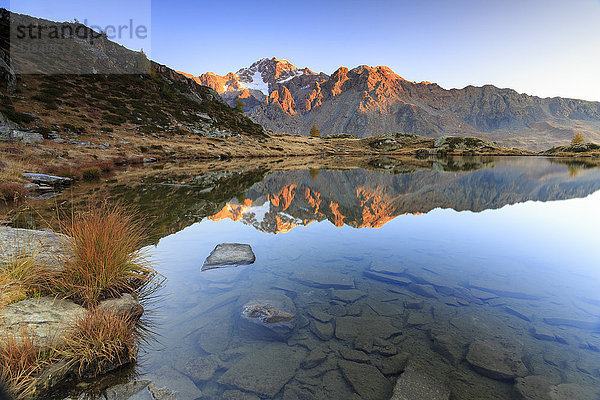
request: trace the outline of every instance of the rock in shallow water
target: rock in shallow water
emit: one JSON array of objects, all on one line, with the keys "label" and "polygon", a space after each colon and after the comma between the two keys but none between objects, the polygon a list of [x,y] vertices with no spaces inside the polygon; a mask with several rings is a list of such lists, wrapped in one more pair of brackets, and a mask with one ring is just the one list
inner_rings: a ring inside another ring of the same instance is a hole
[{"label": "rock in shallow water", "polygon": [[363,363],[358,363],[350,361],[339,361],[339,365],[344,377],[352,386],[355,391],[359,394],[361,399],[372,400],[389,399],[392,392],[392,385],[381,373],[377,368],[371,365]]},{"label": "rock in shallow water", "polygon": [[310,324],[310,330],[320,339],[325,341],[329,340],[333,336],[334,330],[332,323],[324,323],[314,320]]},{"label": "rock in shallow water", "polygon": [[202,267],[202,271],[218,268],[230,267],[240,265],[246,265],[254,263],[256,258],[250,245],[246,244],[232,243],[221,243],[223,244],[218,244],[205,261]]},{"label": "rock in shallow water", "polygon": [[303,268],[293,272],[291,279],[299,282],[305,285],[320,288],[349,289],[354,288],[354,281],[350,275],[319,268],[310,267],[308,268]]},{"label": "rock in shallow water", "polygon": [[521,353],[519,349],[509,343],[499,343],[479,340],[472,343],[469,347],[466,359],[474,368],[479,373],[490,378],[500,380],[510,380],[519,377],[523,377],[527,375],[528,371],[521,359]]},{"label": "rock in shallow water", "polygon": [[380,369],[383,374],[388,375],[395,375],[405,370],[406,366],[408,363],[411,354],[405,353],[401,353],[399,354],[385,358],[381,363]]},{"label": "rock in shallow water", "polygon": [[249,391],[265,397],[271,398],[277,394],[283,387],[294,375],[302,362],[308,353],[300,347],[291,347],[283,343],[272,343],[246,356],[236,363],[217,380],[221,384],[231,386],[245,391]]},{"label": "rock in shallow water", "polygon": [[352,342],[357,338],[370,339],[372,344],[374,338],[388,339],[389,338],[401,334],[400,330],[394,326],[391,319],[383,317],[368,317],[364,318],[360,317],[341,317],[336,318],[335,327],[335,336],[340,340]]},{"label": "rock in shallow water", "polygon": [[202,397],[202,393],[188,377],[167,366],[163,366],[163,367],[149,375],[142,377],[152,382],[147,389],[152,393],[154,399],[159,399],[170,400],[174,399],[181,400],[194,400]]},{"label": "rock in shallow water", "polygon": [[448,400],[450,397],[450,389],[444,384],[431,376],[420,371],[412,365],[409,365],[397,381],[392,398],[389,400]]},{"label": "rock in shallow water", "polygon": [[268,298],[259,298],[251,300],[242,306],[240,315],[241,329],[251,336],[256,336],[260,338],[269,337],[282,340],[290,336],[296,325],[296,310],[293,301],[285,295],[278,294],[274,294]]}]

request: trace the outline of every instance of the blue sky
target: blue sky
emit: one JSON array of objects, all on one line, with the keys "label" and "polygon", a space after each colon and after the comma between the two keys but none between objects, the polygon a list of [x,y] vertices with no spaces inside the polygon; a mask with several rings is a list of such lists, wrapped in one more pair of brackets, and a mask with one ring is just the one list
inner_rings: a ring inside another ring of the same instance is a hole
[{"label": "blue sky", "polygon": [[149,39],[138,41],[122,38],[118,41],[136,50],[142,47],[156,61],[196,75],[209,71],[221,74],[241,68],[262,57],[286,58],[296,66],[331,73],[341,66],[386,65],[408,80],[437,82],[444,88],[461,88],[467,85],[492,84],[535,95],[572,97],[600,101],[600,0],[468,0],[360,1],[348,0],[260,1],[213,1],[105,0],[101,2],[62,0],[12,0],[11,10],[56,20],[86,19],[100,26],[128,23],[130,18],[151,28]]}]

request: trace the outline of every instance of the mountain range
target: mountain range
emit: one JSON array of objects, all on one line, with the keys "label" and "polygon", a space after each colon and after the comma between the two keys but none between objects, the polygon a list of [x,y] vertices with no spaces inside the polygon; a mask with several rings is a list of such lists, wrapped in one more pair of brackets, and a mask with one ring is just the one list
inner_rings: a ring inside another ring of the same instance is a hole
[{"label": "mountain range", "polygon": [[561,98],[542,98],[488,85],[481,87],[468,86],[462,89],[445,89],[433,82],[410,82],[385,66],[370,67],[364,65],[351,69],[342,66],[330,75],[315,72],[308,68],[297,68],[288,61],[273,57],[260,59],[249,66],[222,76],[209,72],[196,77],[185,73],[199,84],[210,87],[219,93],[227,103],[233,106],[239,98],[243,103],[245,112],[256,122],[273,131],[306,135],[315,123],[324,135],[345,133],[363,137],[392,132],[416,133],[423,136],[458,135],[475,136],[498,141],[504,145],[540,150],[569,142],[575,132],[581,132],[589,140],[600,140],[600,102]]}]

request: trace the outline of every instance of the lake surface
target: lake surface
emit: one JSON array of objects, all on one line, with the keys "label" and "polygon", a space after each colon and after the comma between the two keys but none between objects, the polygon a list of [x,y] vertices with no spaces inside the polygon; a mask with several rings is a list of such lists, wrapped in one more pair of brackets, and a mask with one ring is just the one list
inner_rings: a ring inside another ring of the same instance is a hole
[{"label": "lake surface", "polygon": [[[429,168],[382,167],[378,169],[303,169],[223,172],[193,176],[162,171],[136,179],[136,186],[118,182],[108,190],[111,196],[153,211],[160,237],[151,249],[158,270],[169,279],[148,308],[156,341],[146,344],[136,369],[140,377],[177,391],[179,399],[389,399],[399,378],[408,392],[419,386],[451,393],[451,399],[511,399],[516,398],[597,399],[600,386],[600,263],[598,259],[600,210],[600,170],[580,163],[563,163],[541,158],[497,158],[483,161],[466,159],[430,164]],[[249,243],[256,257],[254,264],[202,271],[203,262],[219,243]],[[262,304],[276,308],[294,318],[275,325],[244,319],[242,310],[250,304]]]}]

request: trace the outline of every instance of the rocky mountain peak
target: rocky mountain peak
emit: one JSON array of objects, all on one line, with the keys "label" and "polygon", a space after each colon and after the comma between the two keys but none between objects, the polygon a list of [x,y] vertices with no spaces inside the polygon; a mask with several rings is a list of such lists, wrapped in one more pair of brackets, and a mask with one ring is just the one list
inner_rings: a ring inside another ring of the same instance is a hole
[{"label": "rocky mountain peak", "polygon": [[268,98],[266,103],[271,105],[278,104],[286,114],[291,115],[296,115],[296,105],[294,100],[289,90],[285,86],[281,86],[279,90],[272,91]]},{"label": "rocky mountain peak", "polygon": [[491,138],[506,145],[539,150],[570,141],[575,131],[581,131],[593,141],[600,136],[600,102],[589,102],[571,99],[543,99],[488,85],[481,87],[468,86],[462,89],[445,90],[437,84],[424,81],[419,83],[408,81],[388,67],[360,65],[354,68],[340,67],[332,74],[316,73],[307,68],[299,69],[288,61],[273,57],[258,60],[248,67],[222,77],[214,74],[205,74],[200,77],[201,83],[216,89],[227,103],[233,106],[238,98],[244,103],[244,110],[253,120],[274,131],[307,135],[315,123],[323,134],[349,133],[361,137],[392,132],[402,132],[433,136],[444,135],[467,135]]}]

